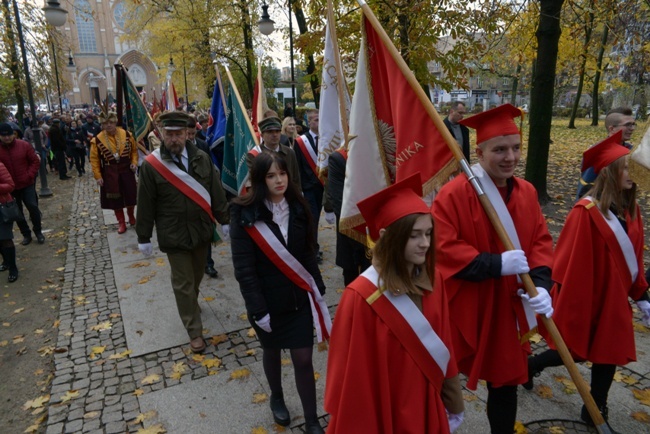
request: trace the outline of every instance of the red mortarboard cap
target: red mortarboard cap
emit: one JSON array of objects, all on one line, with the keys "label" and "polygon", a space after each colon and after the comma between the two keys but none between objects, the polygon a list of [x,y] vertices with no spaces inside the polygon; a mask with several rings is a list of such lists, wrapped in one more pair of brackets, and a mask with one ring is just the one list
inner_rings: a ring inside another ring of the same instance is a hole
[{"label": "red mortarboard cap", "polygon": [[501,136],[512,135],[519,135],[520,132],[513,119],[522,115],[521,110],[510,104],[505,104],[462,120],[459,123],[476,130],[477,136],[477,144],[480,144],[492,138]]},{"label": "red mortarboard cap", "polygon": [[407,215],[419,213],[424,214],[430,213],[430,208],[428,208],[422,198],[422,187],[420,174],[417,173],[388,187],[361,201],[357,205],[366,222],[372,239],[376,241],[379,237],[379,230],[387,227],[397,220]]},{"label": "red mortarboard cap", "polygon": [[618,132],[586,150],[583,154],[583,159],[581,171],[585,171],[591,166],[597,174],[604,168],[618,159],[630,153],[630,150],[621,144],[622,140],[622,130],[619,130]]}]

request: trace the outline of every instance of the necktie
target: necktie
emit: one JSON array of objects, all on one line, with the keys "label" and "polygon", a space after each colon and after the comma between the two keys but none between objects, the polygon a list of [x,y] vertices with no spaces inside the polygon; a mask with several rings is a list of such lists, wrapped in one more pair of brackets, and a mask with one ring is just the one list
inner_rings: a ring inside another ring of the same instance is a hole
[{"label": "necktie", "polygon": [[316,135],[314,136],[315,150],[318,151],[318,135]]}]

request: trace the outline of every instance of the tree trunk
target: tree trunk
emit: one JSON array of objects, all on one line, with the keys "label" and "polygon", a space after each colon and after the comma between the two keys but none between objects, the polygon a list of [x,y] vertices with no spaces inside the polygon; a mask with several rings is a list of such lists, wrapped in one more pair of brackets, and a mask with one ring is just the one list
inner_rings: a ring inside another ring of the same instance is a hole
[{"label": "tree trunk", "polygon": [[[519,79],[518,78],[522,68],[520,63],[517,64],[516,72],[513,78],[513,80],[511,92],[511,99],[512,97],[511,103],[516,106],[517,106],[517,100],[516,100],[518,89],[518,83]],[[530,111],[530,106],[529,109]]]},{"label": "tree trunk", "polygon": [[540,0],[540,20],[536,35],[538,43],[537,60],[531,93],[530,116],[529,147],[526,168],[525,178],[534,185],[538,193],[538,197],[541,203],[545,203],[549,198],[547,191],[547,170],[549,150],[555,78],[558,50],[558,44],[561,32],[560,23],[560,14],[564,0]]},{"label": "tree trunk", "polygon": [[[313,53],[304,53],[307,63],[306,73],[309,75],[310,85],[316,106],[318,108],[320,97],[320,82],[318,77],[315,73],[316,69]],[[300,34],[305,34],[309,32],[307,25],[305,16],[301,4],[297,1],[293,3],[294,11]]]},{"label": "tree trunk", "polygon": [[579,82],[574,103],[572,109],[568,128],[575,129],[575,120],[580,103],[581,95],[584,84],[584,78],[589,47],[591,37],[593,29],[594,17],[593,7],[594,7],[593,1],[590,1],[590,8],[588,23],[585,23],[585,40],[583,46],[582,59],[579,71]]},{"label": "tree trunk", "polygon": [[13,24],[10,12],[10,7],[9,0],[2,0],[4,20],[7,31],[7,38],[5,42],[5,46],[8,47],[10,60],[9,68],[13,79],[14,94],[16,99],[17,110],[16,117],[19,123],[19,126],[24,130],[26,126],[22,124],[25,116],[25,112],[24,105],[25,103],[21,89],[20,61],[19,61],[15,43],[17,41],[13,29]]},{"label": "tree trunk", "polygon": [[608,23],[605,23],[597,60],[597,66],[594,81],[592,95],[592,119],[591,126],[598,126],[599,120],[599,85],[601,74],[605,49],[607,43],[609,27],[608,28]]}]

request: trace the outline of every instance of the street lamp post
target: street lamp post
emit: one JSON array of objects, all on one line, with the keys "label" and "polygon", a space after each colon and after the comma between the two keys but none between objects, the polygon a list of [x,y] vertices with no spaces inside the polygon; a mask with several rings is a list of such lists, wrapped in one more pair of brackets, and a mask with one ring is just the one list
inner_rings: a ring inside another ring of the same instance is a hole
[{"label": "street lamp post", "polygon": [[[292,0],[288,0],[289,24],[290,61],[291,82],[292,96],[292,103],[296,106],[295,82],[294,59],[293,34],[292,25]],[[268,12],[268,6],[265,2],[262,6],[263,13],[259,22],[258,20],[258,27],[261,33],[268,36],[274,31],[274,21],[270,19]]]},{"label": "street lamp post", "polygon": [[182,46],[182,52],[183,72],[184,76],[185,96],[186,112],[189,112],[188,88],[187,81],[186,68],[185,63],[184,46]]},{"label": "street lamp post", "polygon": [[59,102],[59,110],[62,115],[63,113],[63,109],[61,93],[59,77],[58,68],[57,62],[56,51],[53,38],[52,39],[50,34],[50,39],[53,56],[53,58],[55,73],[57,89]]},{"label": "street lamp post", "polygon": [[94,97],[92,89],[92,82],[95,78],[94,73],[92,72],[90,72],[88,78],[88,82],[90,98],[90,105],[91,111],[94,107]]},{"label": "street lamp post", "polygon": [[38,126],[38,121],[36,117],[36,111],[31,80],[28,63],[19,11],[16,0],[12,0],[16,23],[17,30],[21,49],[26,80],[26,84],[30,108],[31,126],[33,133],[35,149],[38,154],[41,158],[41,164],[39,170],[39,174],[41,185],[39,196],[44,197],[52,196],[52,191],[48,188],[46,170],[45,166],[46,160],[43,150],[43,144],[41,140],[41,130]]}]

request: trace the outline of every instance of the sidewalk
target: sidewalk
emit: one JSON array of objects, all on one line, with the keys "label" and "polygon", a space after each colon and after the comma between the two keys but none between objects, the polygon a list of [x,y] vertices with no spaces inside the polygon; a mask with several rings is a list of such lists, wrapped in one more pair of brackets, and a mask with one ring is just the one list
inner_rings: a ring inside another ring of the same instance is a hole
[{"label": "sidewalk", "polygon": [[[94,181],[88,178],[76,180],[60,314],[60,321],[47,429],[47,433],[79,432],[110,433],[136,432],[146,427],[149,433],[247,433],[281,432],[273,422],[268,405],[268,390],[261,364],[261,350],[245,316],[245,309],[231,265],[229,244],[225,243],[213,249],[213,256],[220,275],[216,280],[205,276],[201,288],[201,305],[206,336],[210,345],[202,357],[189,352],[188,339],[177,313],[170,282],[167,258],[154,247],[154,256],[145,259],[138,251],[135,231],[131,228],[123,235],[117,235],[114,215],[101,211]],[[572,391],[570,383],[559,381],[554,375],[568,377],[564,368],[547,369],[536,381],[536,390],[529,392],[520,388],[518,418],[530,432],[594,432],[578,422],[582,403],[578,394]],[[613,384],[609,399],[610,421],[615,430],[625,433],[650,433],[650,426],[631,417],[636,412],[649,413],[650,409],[634,398],[632,391],[650,389],[650,340],[646,331],[637,333],[637,353],[640,361],[619,369],[620,381]],[[335,244],[334,227],[321,220],[319,238],[326,262],[321,267],[327,288],[326,299],[333,315],[342,289],[340,270],[333,264]],[[465,390],[466,418],[458,433],[489,433],[485,412],[486,389],[482,384],[476,392]],[[293,420],[286,432],[301,433],[304,421],[294,384],[290,358],[286,352],[285,395]],[[321,423],[325,426],[328,420],[322,406],[326,374],[326,352],[314,348],[314,356]],[[589,378],[589,369],[581,364],[580,371]]]}]

